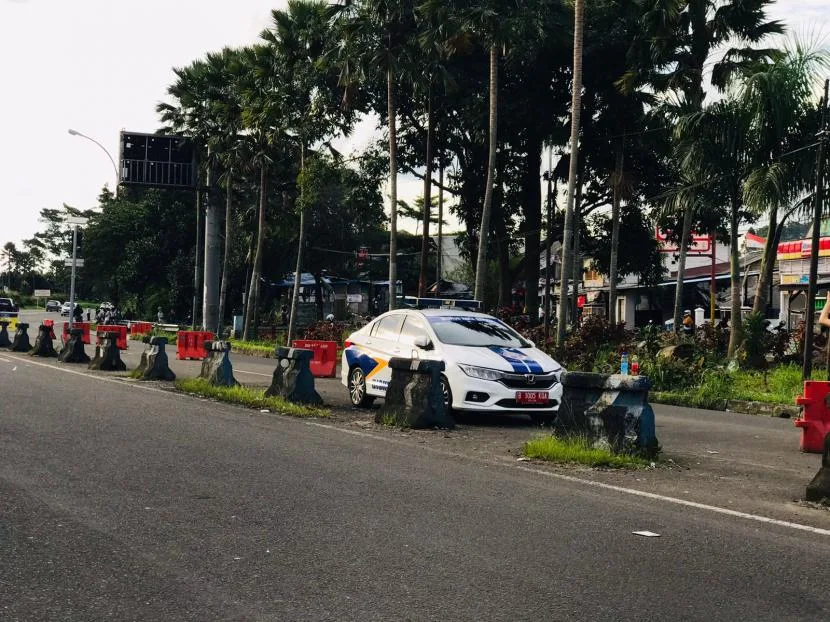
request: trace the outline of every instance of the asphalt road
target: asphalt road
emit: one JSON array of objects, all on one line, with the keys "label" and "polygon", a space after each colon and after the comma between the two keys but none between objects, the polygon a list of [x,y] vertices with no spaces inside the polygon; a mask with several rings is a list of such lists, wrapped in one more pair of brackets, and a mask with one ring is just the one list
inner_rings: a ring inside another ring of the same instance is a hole
[{"label": "asphalt road", "polygon": [[[830,537],[618,492],[408,441],[318,422],[272,416],[113,380],[23,363],[20,358],[0,357],[0,620],[642,620],[829,619],[830,595],[823,568],[830,557]],[[652,538],[631,534],[638,529],[661,534]]]}]

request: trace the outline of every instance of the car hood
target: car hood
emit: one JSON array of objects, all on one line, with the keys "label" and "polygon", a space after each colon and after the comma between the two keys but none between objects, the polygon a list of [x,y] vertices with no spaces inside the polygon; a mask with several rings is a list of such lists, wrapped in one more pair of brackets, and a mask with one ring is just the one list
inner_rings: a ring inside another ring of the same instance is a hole
[{"label": "car hood", "polygon": [[544,373],[561,370],[561,366],[552,358],[537,348],[512,348],[459,346],[442,344],[440,349],[448,364],[452,363],[483,367],[513,373]]}]

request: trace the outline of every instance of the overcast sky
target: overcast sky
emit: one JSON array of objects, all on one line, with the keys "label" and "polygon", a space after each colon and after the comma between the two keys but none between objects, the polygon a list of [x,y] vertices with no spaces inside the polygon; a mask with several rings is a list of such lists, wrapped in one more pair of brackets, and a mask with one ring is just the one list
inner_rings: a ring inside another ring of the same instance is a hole
[{"label": "overcast sky", "polygon": [[[93,207],[103,183],[113,186],[116,174],[107,156],[94,143],[68,133],[69,127],[99,140],[116,159],[118,155],[118,134],[121,129],[150,132],[159,128],[155,108],[172,79],[171,67],[185,65],[212,50],[251,43],[269,22],[271,9],[285,6],[284,0],[143,0],[134,3],[121,0],[0,0],[0,57],[2,61],[0,108],[0,244],[29,237],[39,229],[38,214],[42,207],[60,207],[64,202],[79,208]],[[830,35],[830,0],[779,0],[770,14],[788,23],[796,32]],[[399,192],[405,200],[417,193],[421,183],[412,178],[401,178]],[[365,122],[356,133],[353,141],[361,146],[369,140],[373,124]]]}]

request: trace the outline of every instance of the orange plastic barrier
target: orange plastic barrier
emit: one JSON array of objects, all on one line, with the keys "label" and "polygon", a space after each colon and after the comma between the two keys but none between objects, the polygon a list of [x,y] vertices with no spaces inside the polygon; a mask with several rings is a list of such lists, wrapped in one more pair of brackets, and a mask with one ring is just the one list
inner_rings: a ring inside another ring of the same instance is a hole
[{"label": "orange plastic barrier", "polygon": [[214,333],[206,331],[179,331],[177,334],[177,343],[176,358],[180,360],[188,359],[201,360],[205,359],[205,351],[203,345],[205,341],[212,341],[214,338]]},{"label": "orange plastic barrier", "polygon": [[122,325],[99,325],[97,328],[97,345],[102,345],[104,334],[109,332],[112,333],[117,333],[117,346],[119,350],[127,350],[127,327]]},{"label": "orange plastic barrier", "polygon": [[[88,345],[91,343],[90,330],[91,326],[90,323],[80,322],[73,322],[73,328],[78,328],[83,330],[82,337],[82,342]],[[66,344],[69,339],[69,326],[68,322],[64,322],[63,325],[62,335],[63,343]]]},{"label": "orange plastic barrier", "polygon": [[56,337],[54,330],[54,321],[49,319],[44,319],[42,323],[45,327],[46,326],[50,328],[50,335],[52,339],[55,339]]},{"label": "orange plastic barrier", "polygon": [[314,377],[336,377],[337,353],[337,343],[332,341],[302,340],[294,340],[292,344],[294,348],[309,349],[313,351],[314,355],[310,365],[311,372]]},{"label": "orange plastic barrier", "polygon": [[830,406],[828,406],[828,398],[830,398],[830,382],[820,381],[805,381],[803,395],[795,398],[796,404],[804,406],[802,415],[794,421],[795,426],[801,428],[802,432],[800,447],[802,451],[812,453],[823,453],[825,435],[830,434]]},{"label": "orange plastic barrier", "polygon": [[143,335],[151,333],[153,329],[153,324],[149,322],[130,322],[130,335]]}]

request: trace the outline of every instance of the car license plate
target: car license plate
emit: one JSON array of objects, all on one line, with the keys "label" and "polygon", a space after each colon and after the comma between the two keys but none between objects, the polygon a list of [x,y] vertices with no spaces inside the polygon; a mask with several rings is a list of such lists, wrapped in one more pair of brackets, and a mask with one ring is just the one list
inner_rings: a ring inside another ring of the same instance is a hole
[{"label": "car license plate", "polygon": [[520,405],[546,405],[549,400],[549,393],[546,391],[520,391],[516,393],[516,403]]}]

